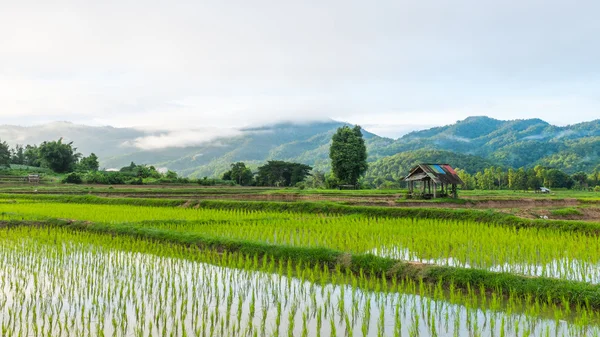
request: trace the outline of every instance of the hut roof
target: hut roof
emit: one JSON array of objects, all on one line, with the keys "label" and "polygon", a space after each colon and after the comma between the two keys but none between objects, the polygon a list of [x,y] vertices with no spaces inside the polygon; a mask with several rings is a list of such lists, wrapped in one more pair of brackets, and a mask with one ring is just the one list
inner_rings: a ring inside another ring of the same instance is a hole
[{"label": "hut roof", "polygon": [[450,184],[463,185],[464,183],[460,178],[454,169],[448,164],[427,164],[423,163],[425,164],[420,164],[414,167],[410,172],[404,179],[406,181],[418,181],[430,179],[437,184]]}]

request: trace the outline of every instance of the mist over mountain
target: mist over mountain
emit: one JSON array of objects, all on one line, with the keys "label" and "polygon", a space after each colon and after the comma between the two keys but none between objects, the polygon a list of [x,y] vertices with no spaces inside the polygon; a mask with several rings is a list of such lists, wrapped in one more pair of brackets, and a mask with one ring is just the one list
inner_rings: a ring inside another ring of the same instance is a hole
[{"label": "mist over mountain", "polygon": [[[304,123],[283,123],[237,130],[198,129],[181,131],[155,130],[145,130],[132,128],[96,127],[60,122],[28,127],[0,125],[0,139],[11,144],[34,144],[63,137],[67,141],[72,141],[82,154],[96,153],[99,157],[103,168],[119,168],[133,162],[169,168],[190,177],[216,176],[226,170],[232,162],[243,161],[254,168],[268,160],[281,160],[301,162],[322,170],[329,170],[329,144],[334,131],[347,123],[333,121]],[[447,162],[456,165],[478,167],[493,164],[510,167],[533,166],[539,164],[556,167],[571,173],[579,170],[590,171],[600,165],[600,120],[591,121],[562,127],[552,125],[540,119],[530,119],[505,121],[484,117],[470,117],[454,124],[411,132],[396,140],[379,136],[364,130],[370,162],[382,161],[372,164],[373,172],[397,176],[396,170],[403,170],[405,166],[422,157]],[[437,151],[428,156],[427,151]],[[469,170],[473,167],[462,167]]]}]

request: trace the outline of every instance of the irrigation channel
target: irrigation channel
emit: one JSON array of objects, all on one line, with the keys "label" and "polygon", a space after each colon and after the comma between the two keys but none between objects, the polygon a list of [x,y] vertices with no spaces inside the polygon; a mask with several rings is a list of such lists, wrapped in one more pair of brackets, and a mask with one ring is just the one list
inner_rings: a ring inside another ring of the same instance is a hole
[{"label": "irrigation channel", "polygon": [[0,324],[3,336],[283,336],[599,336],[598,312],[581,307],[572,310],[561,306],[509,296],[505,301],[503,296],[474,289],[466,292],[411,281],[395,283],[345,274],[339,270],[308,268],[280,261],[239,254],[220,254],[178,245],[172,245],[129,237],[73,231],[65,228],[21,227],[0,229],[0,262],[3,274],[0,278]]}]

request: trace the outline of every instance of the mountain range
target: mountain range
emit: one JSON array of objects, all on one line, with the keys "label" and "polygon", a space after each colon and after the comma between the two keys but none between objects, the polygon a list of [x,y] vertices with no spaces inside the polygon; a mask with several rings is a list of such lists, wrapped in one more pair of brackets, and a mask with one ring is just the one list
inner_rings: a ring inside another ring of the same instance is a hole
[{"label": "mountain range", "polygon": [[[63,137],[67,141],[73,141],[78,150],[85,155],[91,152],[98,154],[103,168],[119,168],[133,162],[165,167],[190,177],[218,176],[227,169],[232,162],[243,161],[254,168],[268,160],[283,160],[305,163],[325,172],[329,167],[328,153],[331,137],[337,128],[348,124],[334,121],[304,123],[281,123],[259,127],[243,129],[232,135],[214,136],[198,145],[142,149],[136,146],[143,137],[154,137],[159,141],[170,134],[166,131],[151,131],[132,128],[96,127],[59,122],[38,126],[25,127],[4,125],[0,127],[0,139],[11,144],[34,144]],[[364,130],[370,164],[369,173],[396,178],[416,162],[423,161],[443,161],[472,172],[491,165],[510,167],[530,167],[540,165],[559,168],[569,173],[580,171],[592,172],[600,163],[600,119],[567,126],[554,126],[540,119],[529,119],[504,121],[482,116],[468,118],[450,125],[412,132],[397,139],[382,137]],[[204,130],[197,133],[199,139],[203,138]]]}]

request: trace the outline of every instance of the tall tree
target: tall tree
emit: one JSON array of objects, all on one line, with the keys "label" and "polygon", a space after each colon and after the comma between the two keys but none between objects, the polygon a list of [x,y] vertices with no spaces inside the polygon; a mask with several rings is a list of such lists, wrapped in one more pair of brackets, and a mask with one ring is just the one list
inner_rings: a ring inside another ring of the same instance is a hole
[{"label": "tall tree", "polygon": [[572,175],[572,179],[576,182],[580,188],[587,188],[588,186],[587,179],[588,181],[588,175],[584,172],[578,172]]},{"label": "tall tree", "polygon": [[252,184],[253,178],[253,174],[251,170],[246,167],[245,163],[241,162],[231,164],[231,169],[223,174],[223,180],[233,180],[238,184],[242,186],[247,186]]},{"label": "tall tree", "polygon": [[357,125],[352,128],[348,126],[344,126],[337,129],[337,132],[333,135],[330,150],[330,154],[332,171],[336,178],[343,184],[349,184],[356,185],[359,179],[366,171],[368,167],[367,160],[367,153],[365,143],[360,126]]},{"label": "tall tree", "polygon": [[12,165],[13,164],[20,165],[24,165],[25,163],[25,158],[24,147],[18,143],[12,151],[11,160]]},{"label": "tall tree", "polygon": [[0,166],[9,166],[11,162],[11,152],[8,144],[4,141],[0,143]]},{"label": "tall tree", "polygon": [[76,153],[76,148],[72,148],[72,142],[64,144],[61,137],[58,141],[44,142],[39,146],[39,154],[43,164],[52,170],[57,173],[63,173],[72,172],[81,154]]}]

